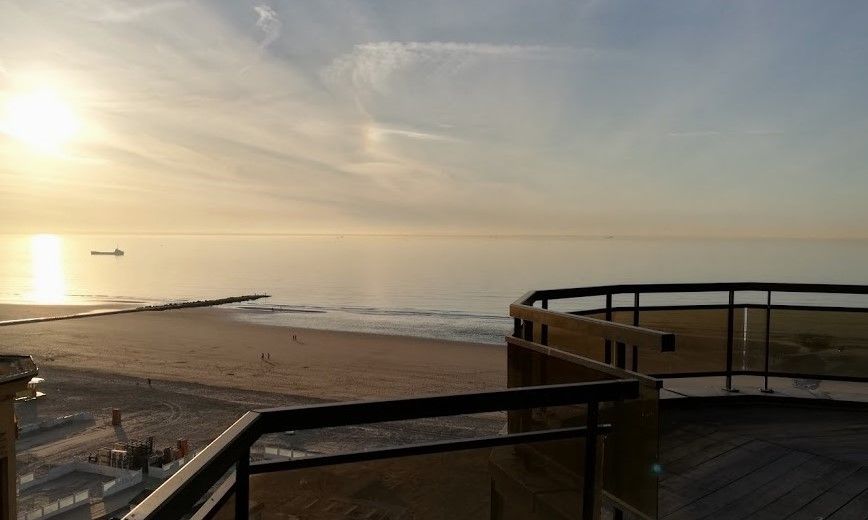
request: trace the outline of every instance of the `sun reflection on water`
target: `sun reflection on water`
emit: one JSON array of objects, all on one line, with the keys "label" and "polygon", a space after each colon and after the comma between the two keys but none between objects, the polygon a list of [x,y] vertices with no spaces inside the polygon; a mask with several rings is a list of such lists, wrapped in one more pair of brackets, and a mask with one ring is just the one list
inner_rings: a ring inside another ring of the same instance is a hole
[{"label": "sun reflection on water", "polygon": [[39,303],[63,303],[65,299],[65,282],[62,257],[62,240],[58,235],[40,234],[31,237],[31,290],[28,296],[30,300]]}]

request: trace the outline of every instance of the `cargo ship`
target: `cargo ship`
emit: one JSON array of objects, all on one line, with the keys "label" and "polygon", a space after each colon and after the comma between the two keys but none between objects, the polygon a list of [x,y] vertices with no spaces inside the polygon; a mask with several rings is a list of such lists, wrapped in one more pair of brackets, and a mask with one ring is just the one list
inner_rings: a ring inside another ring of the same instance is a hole
[{"label": "cargo ship", "polygon": [[99,251],[93,250],[89,253],[92,255],[105,255],[118,256],[122,256],[124,255],[124,251],[116,247],[113,251]]}]

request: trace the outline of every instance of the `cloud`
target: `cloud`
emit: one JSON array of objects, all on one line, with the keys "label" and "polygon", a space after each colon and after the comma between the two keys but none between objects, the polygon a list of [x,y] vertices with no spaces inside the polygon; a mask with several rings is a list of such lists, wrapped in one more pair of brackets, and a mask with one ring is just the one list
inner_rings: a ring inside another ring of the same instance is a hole
[{"label": "cloud", "polygon": [[[19,191],[20,197],[0,197],[0,230],[22,231],[26,226],[105,230],[104,214],[117,214],[115,229],[259,229],[312,231],[327,228],[386,230],[401,226],[509,229],[517,222],[503,199],[520,197],[529,217],[521,224],[547,231],[551,220],[581,227],[587,217],[600,226],[650,199],[646,213],[613,222],[612,234],[636,226],[698,229],[710,208],[743,212],[758,221],[803,217],[803,222],[866,222],[864,164],[865,78],[846,49],[865,49],[864,16],[829,17],[812,7],[804,24],[789,9],[769,11],[767,31],[755,31],[754,7],[711,19],[703,8],[672,16],[676,8],[651,9],[655,24],[637,22],[634,9],[605,2],[596,13],[577,12],[565,1],[556,9],[521,2],[412,6],[402,2],[216,2],[116,0],[16,1],[0,9],[0,40],[7,43],[0,58],[0,90],[44,82],[64,90],[88,127],[70,148],[77,160],[44,160],[0,135],[0,189]],[[815,32],[835,37],[806,45],[803,29],[825,19]],[[677,207],[687,225],[660,216]],[[763,194],[781,191],[783,178],[787,195],[771,200]],[[81,183],[81,197],[69,197],[73,184]],[[848,31],[826,21],[847,22]],[[52,208],[70,210],[60,218]]]},{"label": "cloud", "polygon": [[387,90],[389,81],[393,74],[400,70],[420,67],[446,74],[453,74],[470,65],[485,59],[530,60],[548,60],[566,56],[577,52],[574,48],[531,45],[512,45],[481,43],[443,42],[438,41],[426,42],[414,42],[382,41],[355,45],[352,52],[339,56],[323,71],[323,77],[328,83],[339,84],[348,81],[352,86],[382,92]]},{"label": "cloud", "polygon": [[260,49],[266,48],[279,37],[282,28],[282,24],[276,12],[272,7],[263,4],[254,6],[254,10],[258,17],[256,24],[264,33],[265,37],[260,43]]},{"label": "cloud", "polygon": [[732,136],[740,135],[761,136],[765,136],[782,135],[784,132],[776,130],[756,130],[734,131],[704,130],[699,131],[678,131],[668,132],[666,135],[670,137],[684,138],[699,137]]},{"label": "cloud", "polygon": [[367,137],[375,141],[387,136],[392,135],[410,139],[426,141],[457,141],[458,139],[445,135],[419,131],[396,128],[392,128],[380,126],[369,126],[367,129]]},{"label": "cloud", "polygon": [[671,137],[697,137],[716,136],[724,134],[720,131],[712,130],[708,130],[706,131],[683,131],[669,132],[667,135]]},{"label": "cloud", "polygon": [[105,5],[101,6],[101,12],[97,14],[95,19],[99,21],[121,23],[130,22],[149,15],[178,8],[186,3],[179,1],[165,1],[163,2],[157,2],[143,6],[132,7]]}]

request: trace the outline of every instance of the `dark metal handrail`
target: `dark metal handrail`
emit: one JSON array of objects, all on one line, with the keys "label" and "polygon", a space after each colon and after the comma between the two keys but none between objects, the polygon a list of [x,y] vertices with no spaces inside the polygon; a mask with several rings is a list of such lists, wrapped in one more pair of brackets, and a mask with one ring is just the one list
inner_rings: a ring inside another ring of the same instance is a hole
[{"label": "dark metal handrail", "polygon": [[712,282],[710,283],[678,283],[656,284],[621,284],[584,287],[551,289],[530,291],[514,302],[530,305],[545,299],[551,300],[592,296],[600,296],[620,294],[651,293],[725,292],[735,291],[740,292],[784,292],[807,293],[836,294],[853,294],[868,295],[868,285],[838,284],[779,283],[771,282]]},{"label": "dark metal handrail", "polygon": [[[769,392],[768,377],[789,377],[868,382],[868,377],[833,374],[793,373],[769,370],[771,310],[806,310],[826,312],[868,312],[868,308],[857,307],[779,304],[772,304],[772,293],[840,294],[868,295],[868,285],[747,282],[708,283],[626,284],[529,291],[510,306],[511,315],[515,320],[514,336],[528,340],[534,339],[534,322],[539,323],[541,328],[540,343],[548,346],[548,325],[604,338],[604,362],[626,369],[626,345],[632,345],[632,371],[638,372],[639,347],[654,345],[652,329],[638,327],[641,311],[720,309],[727,311],[726,367],[719,371],[702,371],[651,375],[660,378],[725,376],[725,390],[733,391],[731,378],[735,375],[754,375],[764,377],[763,392]],[[765,350],[763,370],[733,370],[734,310],[748,308],[766,310]],[[726,304],[670,305],[640,306],[641,294],[682,293],[697,293],[701,292],[725,293],[729,296]],[[605,307],[573,312],[559,312],[547,310],[551,300],[588,297],[605,296]],[[632,312],[633,328],[605,328],[597,322],[610,323],[615,312]],[[765,304],[735,304],[736,292],[766,293]],[[596,321],[582,328],[574,325],[563,327],[559,324],[569,316],[577,316]],[[674,350],[674,336],[657,331],[661,351]],[[633,306],[613,306],[613,297],[619,295],[633,295]],[[604,314],[604,319],[591,318],[588,314]],[[538,302],[542,307],[533,307]]]},{"label": "dark metal handrail", "polygon": [[[236,502],[235,517],[240,520],[248,518],[249,488],[249,475],[253,472],[279,471],[291,467],[284,464],[257,464],[252,470],[249,459],[251,445],[264,433],[301,429],[309,429],[508,410],[582,404],[587,405],[587,423],[584,428],[567,431],[546,431],[478,439],[468,439],[394,448],[397,452],[384,451],[381,457],[429,453],[503,444],[508,438],[512,444],[569,435],[588,438],[585,444],[585,460],[596,460],[596,435],[607,427],[596,423],[599,403],[637,398],[639,393],[639,381],[633,378],[597,382],[517,388],[495,391],[376,401],[367,401],[265,409],[249,412],[236,422],[125,516],[124,520],[177,520],[193,512],[197,503],[235,466],[234,482],[230,485],[222,484],[215,492],[224,495],[209,497],[207,507],[216,507],[223,504],[228,494],[234,493]],[[591,496],[594,490],[595,464],[585,464],[583,484],[585,496]],[[305,467],[334,464],[335,460],[329,457],[305,458]],[[593,501],[584,500],[583,518],[593,518]],[[197,514],[196,518],[208,518],[206,514]],[[351,459],[354,455],[347,453],[342,457]]]}]

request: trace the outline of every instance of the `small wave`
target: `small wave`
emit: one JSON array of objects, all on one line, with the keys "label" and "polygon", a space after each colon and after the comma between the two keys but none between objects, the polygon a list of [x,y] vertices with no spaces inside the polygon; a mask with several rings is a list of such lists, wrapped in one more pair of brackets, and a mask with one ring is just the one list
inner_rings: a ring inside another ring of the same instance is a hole
[{"label": "small wave", "polygon": [[339,312],[353,314],[394,317],[425,317],[455,319],[500,320],[508,320],[508,317],[495,315],[474,313],[462,311],[419,309],[403,309],[349,306],[318,306],[275,304],[254,304],[252,305],[236,306],[235,308],[254,311],[271,312],[322,314],[332,312]]},{"label": "small wave", "polygon": [[282,306],[265,306],[246,305],[242,306],[237,306],[233,308],[257,312],[267,313],[272,312],[286,313],[319,314],[324,314],[328,312],[324,310],[289,308]]}]

